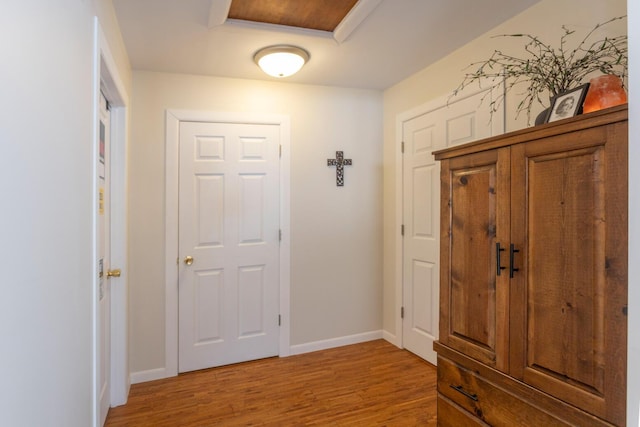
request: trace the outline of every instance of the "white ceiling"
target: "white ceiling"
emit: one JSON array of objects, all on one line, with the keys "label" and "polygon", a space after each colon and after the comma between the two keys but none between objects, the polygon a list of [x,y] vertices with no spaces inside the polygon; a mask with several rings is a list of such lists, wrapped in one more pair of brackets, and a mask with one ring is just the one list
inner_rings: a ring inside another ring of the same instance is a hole
[{"label": "white ceiling", "polygon": [[262,47],[277,44],[291,44],[300,46],[309,51],[311,58],[307,65],[296,75],[286,78],[287,82],[360,88],[385,89],[431,64],[480,35],[539,1],[535,0],[384,0],[380,1],[360,0],[376,6],[342,43],[338,43],[331,33],[225,20],[225,16],[211,17],[225,24],[210,27],[210,11],[219,14],[221,0],[113,0],[121,30],[133,69],[265,80],[277,80],[263,74],[253,62],[253,54]]}]

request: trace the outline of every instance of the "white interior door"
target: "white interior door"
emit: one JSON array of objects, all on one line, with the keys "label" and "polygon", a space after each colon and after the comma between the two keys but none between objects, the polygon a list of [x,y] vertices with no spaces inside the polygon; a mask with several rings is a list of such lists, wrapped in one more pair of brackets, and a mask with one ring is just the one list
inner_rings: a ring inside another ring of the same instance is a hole
[{"label": "white interior door", "polygon": [[110,138],[110,115],[105,97],[101,94],[100,99],[100,113],[98,143],[99,148],[98,153],[98,242],[99,291],[98,296],[98,334],[99,408],[99,417],[100,425],[104,424],[110,405],[111,328],[111,295],[109,275],[110,261],[110,187],[109,160]]},{"label": "white interior door", "polygon": [[279,347],[279,125],[180,122],[179,135],[179,310],[179,373],[277,355]]},{"label": "white interior door", "polygon": [[403,221],[404,227],[403,250],[403,278],[402,305],[403,309],[402,332],[403,347],[434,364],[438,361],[432,345],[438,336],[439,303],[440,165],[434,160],[433,151],[483,138],[503,131],[503,119],[496,113],[492,121],[487,99],[481,106],[480,99],[486,92],[482,92],[450,104],[445,104],[404,122],[402,127],[404,145],[403,166]]}]

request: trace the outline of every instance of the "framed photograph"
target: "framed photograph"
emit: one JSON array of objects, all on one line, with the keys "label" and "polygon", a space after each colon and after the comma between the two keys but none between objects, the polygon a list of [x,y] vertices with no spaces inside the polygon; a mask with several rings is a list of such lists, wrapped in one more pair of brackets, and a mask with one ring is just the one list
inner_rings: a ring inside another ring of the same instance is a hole
[{"label": "framed photograph", "polygon": [[559,94],[552,99],[551,106],[546,122],[547,123],[579,115],[582,111],[582,106],[590,83],[588,83],[563,93]]}]

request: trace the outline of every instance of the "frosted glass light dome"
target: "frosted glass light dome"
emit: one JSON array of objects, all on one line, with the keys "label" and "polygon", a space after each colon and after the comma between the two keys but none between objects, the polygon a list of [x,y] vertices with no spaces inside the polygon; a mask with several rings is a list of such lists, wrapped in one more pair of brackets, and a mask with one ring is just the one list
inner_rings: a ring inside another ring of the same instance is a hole
[{"label": "frosted glass light dome", "polygon": [[281,45],[279,46],[273,46],[264,48],[258,51],[254,56],[255,63],[267,74],[274,77],[281,78],[291,76],[300,70],[309,59],[309,54],[304,50],[295,46]]}]

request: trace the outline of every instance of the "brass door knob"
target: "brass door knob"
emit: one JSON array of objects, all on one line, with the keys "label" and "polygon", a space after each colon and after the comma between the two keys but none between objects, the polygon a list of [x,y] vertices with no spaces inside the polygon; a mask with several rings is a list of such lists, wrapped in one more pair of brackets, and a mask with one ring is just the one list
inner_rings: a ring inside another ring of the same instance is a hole
[{"label": "brass door knob", "polygon": [[184,263],[188,266],[192,265],[194,261],[193,257],[189,256],[186,256],[184,259]]},{"label": "brass door knob", "polygon": [[119,269],[115,269],[113,270],[108,270],[107,275],[106,273],[107,278],[114,277],[121,277],[121,270]]}]

